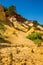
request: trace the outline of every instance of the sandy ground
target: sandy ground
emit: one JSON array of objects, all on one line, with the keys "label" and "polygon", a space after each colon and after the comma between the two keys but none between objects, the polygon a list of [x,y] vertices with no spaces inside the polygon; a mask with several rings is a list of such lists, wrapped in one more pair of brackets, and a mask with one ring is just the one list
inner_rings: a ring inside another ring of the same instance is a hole
[{"label": "sandy ground", "polygon": [[[43,65],[43,46],[37,47],[34,43],[34,42],[26,38],[26,36],[28,32],[26,33],[25,33],[21,31],[15,30],[12,28],[8,27],[5,33],[3,34],[7,36],[8,36],[8,40],[12,43],[11,44],[3,43],[0,45],[1,46],[0,51],[0,65]],[[17,35],[12,33],[15,31],[16,31]],[[33,30],[34,29],[30,30],[32,33]],[[29,33],[30,35],[30,32]]]}]

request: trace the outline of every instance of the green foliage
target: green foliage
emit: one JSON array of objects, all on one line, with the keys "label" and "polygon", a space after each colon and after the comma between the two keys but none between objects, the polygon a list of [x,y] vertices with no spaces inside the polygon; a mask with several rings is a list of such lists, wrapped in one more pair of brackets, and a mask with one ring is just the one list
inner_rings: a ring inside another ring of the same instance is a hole
[{"label": "green foliage", "polygon": [[12,7],[11,5],[8,9],[8,13],[10,14],[14,14],[12,13],[16,12],[16,7],[12,5]]},{"label": "green foliage", "polygon": [[43,27],[43,23],[41,26]]},{"label": "green foliage", "polygon": [[34,42],[37,43],[41,43],[42,40],[40,39],[35,39]]},{"label": "green foliage", "polygon": [[1,22],[0,20],[0,30],[6,31],[5,30],[6,28],[5,27]]},{"label": "green foliage", "polygon": [[6,39],[8,38],[0,33],[0,38]]},{"label": "green foliage", "polygon": [[39,43],[38,44],[42,42],[42,34],[36,32],[32,32],[31,34],[27,36],[27,38],[35,42],[35,43]]},{"label": "green foliage", "polygon": [[2,25],[0,25],[0,29],[4,29],[4,26]]},{"label": "green foliage", "polygon": [[17,36],[17,34],[14,30],[13,34]]},{"label": "green foliage", "polygon": [[37,22],[39,21],[34,20],[33,23],[35,27],[40,24]]},{"label": "green foliage", "polygon": [[15,30],[13,33],[14,34],[16,34]]}]

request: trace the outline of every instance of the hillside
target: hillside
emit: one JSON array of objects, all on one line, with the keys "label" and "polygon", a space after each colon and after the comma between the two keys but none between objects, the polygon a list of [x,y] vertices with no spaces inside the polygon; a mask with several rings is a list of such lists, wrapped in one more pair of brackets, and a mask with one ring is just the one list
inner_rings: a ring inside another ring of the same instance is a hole
[{"label": "hillside", "polygon": [[[43,65],[43,26],[40,25],[37,21],[29,20],[26,19],[19,14],[13,11],[13,12],[10,10],[14,10],[10,7],[11,8],[7,9],[1,5],[0,6],[0,65]],[[29,36],[30,34],[30,38]]]}]

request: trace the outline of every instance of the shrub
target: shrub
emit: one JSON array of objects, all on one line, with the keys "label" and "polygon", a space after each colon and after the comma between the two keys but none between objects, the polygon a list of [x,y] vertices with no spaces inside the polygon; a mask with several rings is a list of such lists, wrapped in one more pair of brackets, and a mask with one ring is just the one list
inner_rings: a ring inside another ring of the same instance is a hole
[{"label": "shrub", "polygon": [[17,34],[14,30],[13,34],[17,36]]},{"label": "shrub", "polygon": [[0,30],[6,31],[4,30],[6,29],[4,25],[0,22]]},{"label": "shrub", "polygon": [[37,25],[41,25],[37,22],[39,21],[33,20],[33,23],[36,28]]},{"label": "shrub", "polygon": [[41,33],[33,32],[31,34],[27,36],[27,38],[33,41],[38,44],[42,42],[42,34]]},{"label": "shrub", "polygon": [[2,25],[0,25],[0,29],[4,29],[4,26]]}]

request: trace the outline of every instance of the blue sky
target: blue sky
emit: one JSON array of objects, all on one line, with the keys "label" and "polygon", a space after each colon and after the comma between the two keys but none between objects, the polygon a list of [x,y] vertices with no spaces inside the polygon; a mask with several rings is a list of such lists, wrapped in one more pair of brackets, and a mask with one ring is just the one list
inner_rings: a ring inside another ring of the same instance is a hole
[{"label": "blue sky", "polygon": [[40,23],[43,24],[43,0],[0,0],[0,3],[6,7],[10,6],[11,5],[15,5],[17,9],[17,12],[23,16],[24,17],[28,19],[29,20],[36,20]]}]

